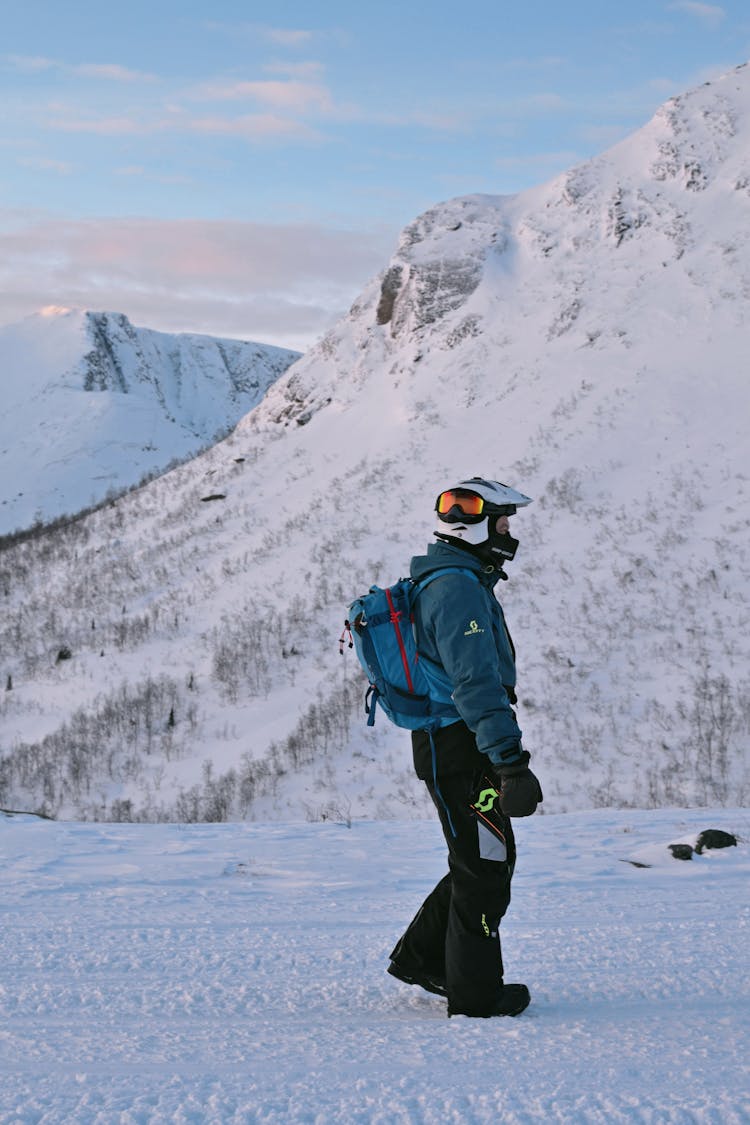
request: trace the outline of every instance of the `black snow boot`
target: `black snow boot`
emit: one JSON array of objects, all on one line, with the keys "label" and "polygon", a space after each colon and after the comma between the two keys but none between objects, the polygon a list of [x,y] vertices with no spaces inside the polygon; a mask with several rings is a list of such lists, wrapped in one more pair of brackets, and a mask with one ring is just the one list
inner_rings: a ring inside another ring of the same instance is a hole
[{"label": "black snow boot", "polygon": [[466,1010],[453,1007],[449,1004],[448,1011],[448,1017],[460,1015],[478,1018],[486,1018],[498,1016],[516,1016],[526,1009],[530,1002],[530,992],[525,984],[514,983],[504,985],[498,999],[490,1010]]},{"label": "black snow boot", "polygon": [[416,985],[434,994],[446,997],[447,993],[445,980],[436,975],[431,974],[421,968],[402,965],[392,959],[387,970],[389,974],[395,977],[404,983]]}]

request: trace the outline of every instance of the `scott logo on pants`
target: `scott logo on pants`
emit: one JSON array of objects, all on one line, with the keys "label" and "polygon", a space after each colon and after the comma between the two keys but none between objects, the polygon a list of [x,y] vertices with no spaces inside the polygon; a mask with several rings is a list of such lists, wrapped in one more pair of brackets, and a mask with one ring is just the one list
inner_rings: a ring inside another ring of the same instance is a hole
[{"label": "scott logo on pants", "polygon": [[481,791],[474,803],[474,807],[481,812],[486,813],[491,811],[498,796],[498,791],[494,788],[486,788]]}]

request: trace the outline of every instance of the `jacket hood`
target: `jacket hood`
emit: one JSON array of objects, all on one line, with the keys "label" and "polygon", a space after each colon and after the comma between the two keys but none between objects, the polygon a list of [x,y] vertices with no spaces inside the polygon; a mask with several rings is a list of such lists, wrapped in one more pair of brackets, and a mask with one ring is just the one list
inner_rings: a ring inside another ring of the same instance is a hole
[{"label": "jacket hood", "polygon": [[412,558],[410,568],[410,574],[412,578],[418,581],[437,569],[454,566],[458,568],[472,570],[479,576],[481,583],[493,588],[500,576],[498,570],[487,571],[483,563],[467,550],[447,543],[440,542],[429,544],[426,555],[419,555]]}]

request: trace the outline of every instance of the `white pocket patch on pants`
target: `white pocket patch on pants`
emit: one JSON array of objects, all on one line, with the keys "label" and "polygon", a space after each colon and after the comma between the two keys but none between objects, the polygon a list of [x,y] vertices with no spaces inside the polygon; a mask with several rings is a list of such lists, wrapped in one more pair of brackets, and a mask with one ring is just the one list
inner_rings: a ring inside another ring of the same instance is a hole
[{"label": "white pocket patch on pants", "polygon": [[505,842],[493,833],[482,823],[478,820],[477,825],[479,849],[480,858],[494,861],[503,862],[507,860],[507,848]]}]

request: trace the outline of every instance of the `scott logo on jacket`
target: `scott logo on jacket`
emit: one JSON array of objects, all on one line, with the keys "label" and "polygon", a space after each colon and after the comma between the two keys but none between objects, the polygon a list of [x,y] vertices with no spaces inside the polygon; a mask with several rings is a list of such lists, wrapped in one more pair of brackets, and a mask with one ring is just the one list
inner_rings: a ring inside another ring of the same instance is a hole
[{"label": "scott logo on jacket", "polygon": [[480,628],[476,620],[469,621],[469,628],[464,632],[464,636],[478,635],[479,634],[484,633],[484,629]]}]

